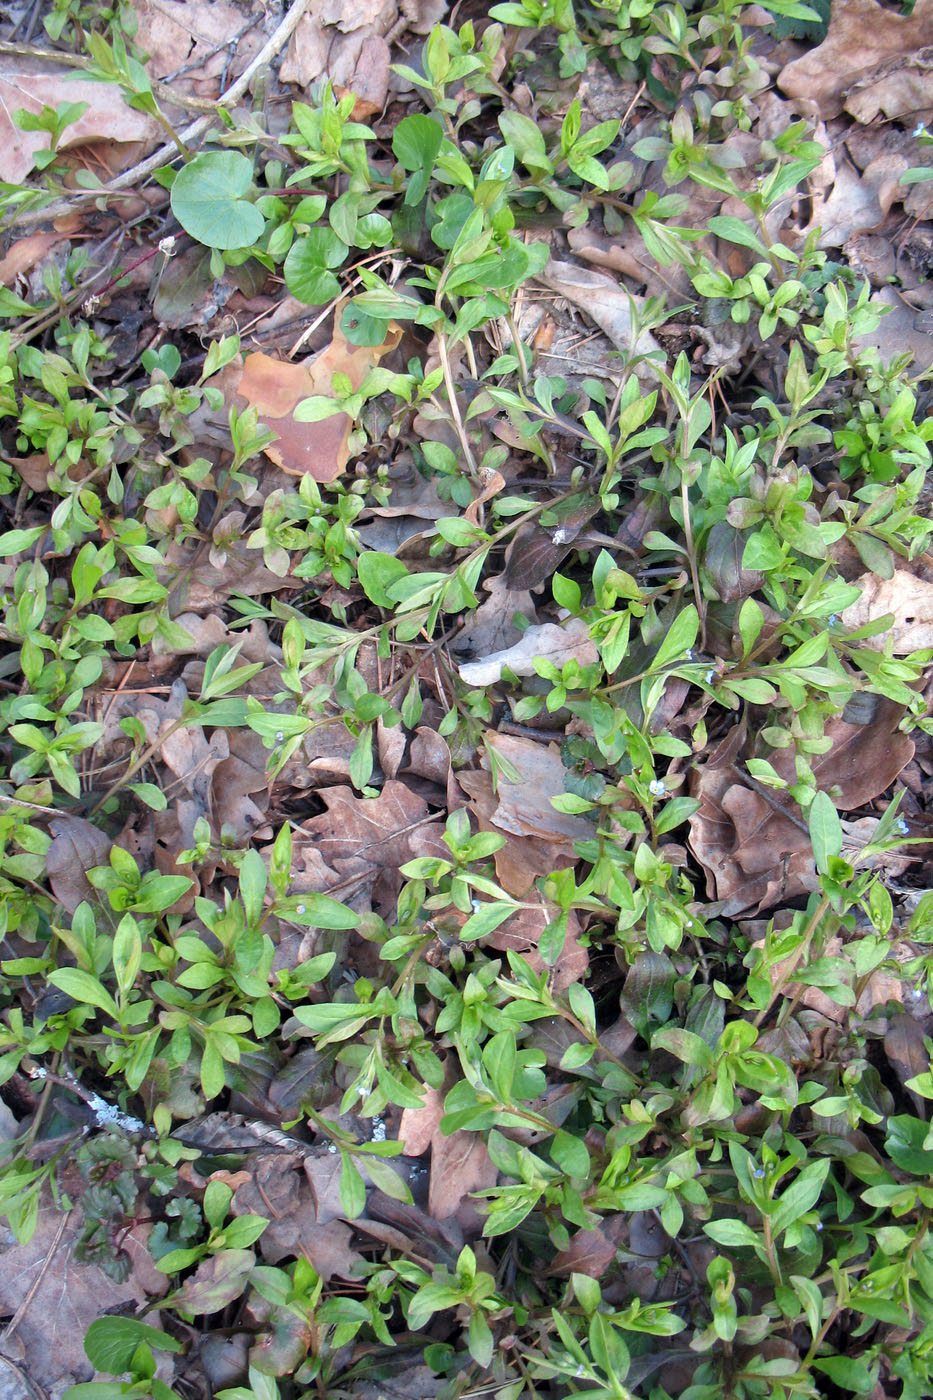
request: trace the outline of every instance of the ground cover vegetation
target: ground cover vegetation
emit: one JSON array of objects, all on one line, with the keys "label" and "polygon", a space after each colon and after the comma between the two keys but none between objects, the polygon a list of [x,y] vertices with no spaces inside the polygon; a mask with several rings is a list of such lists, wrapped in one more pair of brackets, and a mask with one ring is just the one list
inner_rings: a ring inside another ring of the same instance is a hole
[{"label": "ground cover vegetation", "polygon": [[933,1087],[930,662],[933,657],[929,391],[932,233],[926,120],[933,116],[933,4],[730,0],[509,0],[495,4],[256,8],[223,0],[59,1],[4,12],[0,402],[4,521],[0,542],[0,1206],[7,1222],[0,1273],[4,1394],[89,1399],[496,1398],[922,1397],[933,1392]]}]

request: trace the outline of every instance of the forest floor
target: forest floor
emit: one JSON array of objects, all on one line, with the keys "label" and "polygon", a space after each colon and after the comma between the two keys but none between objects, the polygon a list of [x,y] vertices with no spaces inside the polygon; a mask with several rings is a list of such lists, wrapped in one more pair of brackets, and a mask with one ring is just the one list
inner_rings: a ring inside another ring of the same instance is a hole
[{"label": "forest floor", "polygon": [[933,856],[933,586],[930,383],[933,360],[933,0],[775,0],[767,9],[726,0],[519,0],[447,9],[443,1],[8,0],[0,9],[0,1214],[0,1400],[287,1399],[714,1400],[933,1394]]}]

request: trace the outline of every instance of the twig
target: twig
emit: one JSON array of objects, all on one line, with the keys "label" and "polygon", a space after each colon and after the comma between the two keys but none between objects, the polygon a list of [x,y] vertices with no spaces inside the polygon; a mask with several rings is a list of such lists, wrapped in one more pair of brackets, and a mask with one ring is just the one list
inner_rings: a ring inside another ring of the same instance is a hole
[{"label": "twig", "polygon": [[[40,209],[26,210],[11,220],[9,227],[28,226],[52,220],[87,204],[128,189],[163,165],[179,158],[175,143],[168,143],[153,154],[107,184],[92,191],[77,192],[73,198],[60,200]],[[239,77],[217,101],[216,108],[233,105],[243,96],[256,73],[267,66],[286,44],[313,0],[295,0],[271,37]],[[183,144],[189,145],[207,132],[213,120],[213,116],[202,116],[192,123],[179,135]]]},{"label": "twig", "polygon": [[[0,41],[0,53],[38,59],[62,66],[86,70],[95,68],[94,60],[86,55],[49,49],[36,44]],[[216,100],[203,99],[173,92],[170,86],[158,80],[150,80],[153,93],[167,104],[198,111],[216,113],[217,104]]]}]

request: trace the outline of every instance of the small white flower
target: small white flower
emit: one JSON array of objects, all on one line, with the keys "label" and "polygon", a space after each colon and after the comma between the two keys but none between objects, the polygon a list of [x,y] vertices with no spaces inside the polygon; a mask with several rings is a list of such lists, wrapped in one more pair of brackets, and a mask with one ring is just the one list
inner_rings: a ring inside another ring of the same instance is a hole
[{"label": "small white flower", "polygon": [[281,731],[277,731],[276,736],[276,742],[282,742],[284,739],[284,733]]},{"label": "small white flower", "polygon": [[385,1124],[380,1118],[374,1118],[372,1125],[371,1141],[375,1142],[384,1142],[387,1136]]},{"label": "small white flower", "polygon": [[171,258],[176,253],[176,239],[174,235],[163,238],[159,243],[159,251],[167,258]]},{"label": "small white flower", "polygon": [[907,823],[903,818],[899,818],[896,824],[897,828],[900,834],[905,835],[909,834],[909,828]]},{"label": "small white flower", "polygon": [[302,904],[298,904],[296,907],[296,913],[299,915],[303,915],[306,911],[306,907]]},{"label": "small white flower", "polygon": [[666,793],[666,785],[664,781],[660,779],[652,779],[649,784],[649,791],[653,796],[660,797]]},{"label": "small white flower", "polygon": [[712,684],[714,677],[714,670],[715,669],[711,668],[707,671],[705,679],[707,684]]},{"label": "small white flower", "polygon": [[838,616],[835,612],[829,616],[828,621],[828,625],[831,627],[836,626],[838,622]]},{"label": "small white flower", "polygon": [[912,132],[913,138],[918,138],[926,133],[926,122],[920,121]]},{"label": "small white flower", "polygon": [[692,649],[688,648],[685,653],[685,657],[687,661],[692,661],[694,658]]}]

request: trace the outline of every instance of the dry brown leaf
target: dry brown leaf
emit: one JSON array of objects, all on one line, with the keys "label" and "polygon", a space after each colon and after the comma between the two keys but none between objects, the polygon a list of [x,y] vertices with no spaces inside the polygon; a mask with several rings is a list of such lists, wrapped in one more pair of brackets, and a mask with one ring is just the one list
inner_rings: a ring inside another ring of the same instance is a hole
[{"label": "dry brown leaf", "polygon": [[873,123],[880,113],[889,121],[900,119],[928,121],[933,113],[933,49],[929,48],[897,56],[854,84],[846,97],[845,108],[861,124]]},{"label": "dry brown leaf", "polygon": [[356,99],[351,114],[351,120],[366,122],[383,111],[387,101],[390,72],[391,51],[385,39],[378,33],[364,38],[354,71],[347,86],[335,85],[336,96],[341,97],[352,92]]},{"label": "dry brown leaf", "polygon": [[809,230],[821,229],[817,246],[824,248],[842,247],[853,235],[875,229],[886,216],[896,199],[903,199],[904,191],[899,188],[899,178],[908,167],[909,161],[902,154],[890,153],[879,157],[860,173],[848,161],[837,165],[831,195],[821,207],[815,203]]},{"label": "dry brown leaf", "polygon": [[419,1157],[431,1148],[431,1169],[428,1206],[429,1213],[435,1220],[446,1220],[456,1215],[465,1198],[471,1192],[495,1185],[498,1175],[480,1135],[462,1130],[445,1136],[440,1129],[440,1121],[443,1115],[443,1092],[429,1088],[425,1090],[423,1106],[418,1109],[405,1109],[402,1114],[398,1135],[408,1156]]},{"label": "dry brown leaf", "polygon": [[41,1393],[59,1398],[68,1385],[90,1381],[95,1373],[83,1349],[84,1336],[90,1323],[108,1311],[117,1311],[129,1303],[134,1307],[165,1292],[168,1278],[157,1272],[144,1245],[149,1227],[137,1226],[127,1235],[121,1235],[122,1247],[131,1260],[131,1272],[124,1282],[116,1283],[94,1264],[78,1262],[73,1255],[83,1221],[80,1208],[74,1207],[64,1222],[60,1206],[49,1203],[41,1207],[36,1230],[29,1244],[16,1244],[5,1226],[0,1234],[0,1314],[10,1318],[28,1298],[28,1305],[15,1330],[28,1358],[29,1377]]},{"label": "dry brown leaf", "polygon": [[[536,878],[577,862],[572,843],[554,838],[519,837],[513,834],[507,834],[506,844],[493,854],[497,879],[504,889],[516,898],[524,898],[531,889]],[[457,782],[470,799],[469,805],[481,831],[499,831],[495,819],[498,803],[490,773],[483,770],[460,770],[457,774]]]},{"label": "dry brown leaf", "polygon": [[[146,66],[153,77],[171,79],[171,86],[180,92],[209,98],[219,95],[221,80],[238,76],[259,50],[265,37],[261,23],[250,24],[251,11],[224,0],[136,0],[134,7],[138,26],[133,42],[148,55]],[[174,76],[179,69],[187,70]]]},{"label": "dry brown leaf", "polygon": [[[737,730],[729,733],[707,762],[691,774],[691,793],[700,800],[700,808],[690,819],[690,848],[706,871],[709,897],[722,901],[722,912],[728,916],[772,907],[780,899],[790,899],[818,887],[807,825],[796,807],[779,792],[770,793],[771,801],[747,785],[735,764]],[[817,782],[823,789],[838,788],[841,795],[833,799],[843,812],[864,805],[886,789],[914,754],[914,742],[896,729],[903,709],[889,700],[882,700],[870,725],[854,725],[838,717],[828,720],[824,733],[833,741],[827,753],[810,757]],[[795,779],[794,748],[773,751],[770,760],[779,776],[792,783]]]},{"label": "dry brown leaf", "polygon": [[[557,811],[549,800],[566,792],[566,773],[557,744],[545,745],[523,738],[488,730],[484,736],[487,753],[483,766],[490,767],[490,753],[507,768],[498,774],[497,785],[498,804],[492,821],[496,827],[519,836],[530,836],[567,842],[590,839],[594,831],[591,823],[583,817]],[[510,770],[515,770],[514,781]]]},{"label": "dry brown leaf", "polygon": [[85,819],[74,816],[60,816],[49,825],[53,838],[46,856],[46,870],[53,894],[64,909],[72,914],[81,902],[98,898],[87,878],[86,871],[106,863],[112,843],[105,833]]},{"label": "dry brown leaf", "polygon": [[258,1242],[264,1260],[274,1265],[284,1258],[305,1255],[323,1278],[350,1277],[362,1258],[352,1247],[352,1230],[339,1218],[342,1214],[339,1196],[340,1158],[334,1166],[333,1153],[307,1152],[264,1154],[252,1160],[250,1179],[238,1187],[231,1204],[234,1215],[262,1215],[271,1221]]},{"label": "dry brown leaf", "polygon": [[310,847],[329,876],[319,888],[324,890],[338,881],[356,883],[357,889],[371,889],[380,876],[397,888],[401,878],[398,874],[398,867],[419,856],[449,857],[449,850],[441,841],[442,825],[429,811],[427,803],[400,781],[388,780],[377,798],[360,798],[347,785],[320,789],[320,796],[329,810],[304,822],[295,834],[296,866],[302,854]]},{"label": "dry brown leaf", "polygon": [[522,634],[512,620],[517,614],[529,620],[535,617],[535,609],[530,592],[524,588],[517,589],[510,586],[503,573],[487,579],[483,586],[489,595],[471,615],[456,639],[454,650],[459,656],[466,650],[473,655],[484,656],[509,647],[519,640]]},{"label": "dry brown leaf", "polygon": [[580,618],[570,618],[561,625],[550,623],[528,628],[517,643],[507,649],[491,653],[476,661],[460,663],[460,676],[467,685],[480,688],[497,683],[506,667],[520,677],[536,675],[535,661],[541,658],[560,668],[568,660],[577,660],[582,667],[598,660],[597,648],[590,638],[588,625]]},{"label": "dry brown leaf", "polygon": [[14,115],[20,108],[37,115],[46,105],[54,109],[63,101],[88,103],[87,110],[77,120],[66,127],[59,144],[59,149],[68,149],[98,140],[109,142],[111,167],[121,169],[120,143],[157,142],[162,129],[154,119],[128,106],[116,84],[74,79],[72,69],[40,67],[33,60],[4,55],[0,75],[0,180],[21,185],[33,168],[32,153],[49,148],[48,132],[23,131],[13,122]]},{"label": "dry brown leaf", "polygon": [[[484,945],[505,952],[511,950],[522,956],[536,972],[543,972],[545,965],[536,947],[545,929],[559,914],[558,906],[542,901],[538,905],[520,909],[483,940]],[[551,986],[559,993],[585,976],[589,963],[588,952],[580,942],[581,929],[577,915],[571,910],[563,949],[551,972]]]},{"label": "dry brown leaf", "polygon": [[[925,1046],[924,1028],[919,1021],[909,1014],[896,1014],[891,1017],[884,1040],[885,1053],[901,1084],[905,1086],[908,1080],[929,1071],[930,1058]],[[913,1090],[907,1089],[917,1111],[921,1117],[926,1118],[928,1111],[925,1100]]]},{"label": "dry brown leaf", "polygon": [[842,110],[846,93],[868,74],[896,56],[909,54],[933,43],[933,0],[918,0],[910,17],[885,7],[876,0],[833,0],[827,36],[821,44],[785,66],[778,77],[778,84],[787,95],[812,102],[824,119],[838,115]]},{"label": "dry brown leaf", "polygon": [[[48,253],[68,236],[62,232],[36,232],[15,241],[0,262],[0,285],[11,286],[17,278],[32,270]],[[44,489],[45,484],[44,479],[39,489]]]},{"label": "dry brown leaf", "polygon": [[482,489],[479,495],[472,500],[464,512],[464,516],[471,524],[475,525],[479,523],[482,506],[505,488],[507,482],[500,472],[487,468],[480,468],[479,475]]},{"label": "dry brown leaf", "polygon": [[929,313],[915,308],[905,301],[891,285],[879,289],[869,300],[870,305],[890,308],[874,331],[853,338],[853,345],[858,349],[873,348],[878,350],[882,361],[886,364],[896,357],[908,353],[913,357],[913,367],[919,371],[925,371],[933,365],[933,340],[928,327]]},{"label": "dry brown leaf", "polygon": [[215,568],[204,556],[202,545],[191,541],[174,541],[167,547],[165,565],[157,570],[160,580],[171,588],[179,606],[197,613],[220,609],[233,592],[251,597],[283,590],[304,587],[303,581],[279,576],[265,566],[261,550],[247,548],[244,541],[237,539],[226,548],[223,569]]},{"label": "dry brown leaf", "polygon": [[379,347],[350,346],[340,330],[338,307],[331,344],[319,354],[303,362],[279,361],[259,352],[247,356],[239,378],[226,381],[235,395],[257,410],[262,423],[277,435],[275,441],[265,448],[265,455],[290,475],[310,475],[322,484],[334,480],[346,468],[352,420],[342,412],[315,423],[298,422],[293,415],[295,407],[308,396],[331,396],[334,374],[346,375],[355,390],[372,367],[400,341],[401,329],[390,321],[386,341]]},{"label": "dry brown leaf", "polygon": [[[614,347],[628,356],[636,355],[643,356],[660,351],[660,346],[649,331],[636,332],[635,316],[641,305],[641,299],[628,292],[614,279],[594,270],[552,259],[536,280],[553,292],[574,303],[607,335]],[[657,377],[649,362],[641,361],[635,371],[639,378],[654,383]]]},{"label": "dry brown leaf", "polygon": [[842,626],[854,630],[888,614],[893,615],[894,621],[889,631],[862,641],[860,645],[881,651],[889,644],[896,656],[933,647],[933,585],[909,570],[896,570],[890,579],[883,579],[869,572],[853,581],[861,590],[860,597],[840,615]]},{"label": "dry brown leaf", "polygon": [[594,1278],[600,1278],[615,1258],[619,1245],[619,1235],[624,1229],[624,1219],[620,1216],[609,1216],[591,1230],[580,1229],[571,1236],[568,1248],[557,1252],[547,1271],[552,1274],[565,1275],[572,1272],[581,1273]]}]

